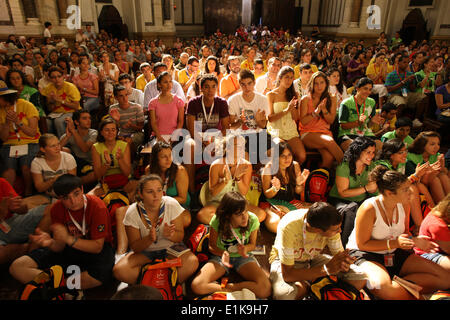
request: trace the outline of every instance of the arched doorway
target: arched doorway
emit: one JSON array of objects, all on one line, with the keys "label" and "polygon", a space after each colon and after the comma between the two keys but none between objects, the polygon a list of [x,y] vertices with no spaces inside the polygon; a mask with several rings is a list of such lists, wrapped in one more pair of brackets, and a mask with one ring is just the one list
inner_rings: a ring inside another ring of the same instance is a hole
[{"label": "arched doorway", "polygon": [[104,29],[108,34],[112,34],[113,38],[121,39],[128,36],[128,32],[127,27],[123,22],[119,12],[112,4],[103,6],[98,19],[98,24],[99,30]]},{"label": "arched doorway", "polygon": [[416,8],[409,13],[403,22],[402,28],[400,32],[401,37],[404,43],[409,44],[414,40],[416,40],[420,43],[421,41],[429,38],[430,33],[427,29],[427,22],[424,17],[420,9]]}]

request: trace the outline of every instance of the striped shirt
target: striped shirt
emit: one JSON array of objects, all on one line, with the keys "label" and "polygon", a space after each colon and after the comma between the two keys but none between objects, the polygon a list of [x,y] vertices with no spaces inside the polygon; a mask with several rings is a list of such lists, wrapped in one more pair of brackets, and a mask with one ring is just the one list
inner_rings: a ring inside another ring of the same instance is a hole
[{"label": "striped shirt", "polygon": [[119,136],[129,136],[132,134],[136,133],[136,130],[132,128],[124,128],[124,127],[130,119],[134,126],[144,122],[145,119],[142,106],[131,102],[129,102],[129,106],[126,110],[119,107],[119,104],[115,104],[110,106],[109,112],[111,115],[111,111],[115,109],[119,111],[120,116],[119,125]]},{"label": "striped shirt", "polygon": [[[394,70],[394,71],[388,74],[386,79],[385,86],[387,87],[394,86],[398,84],[405,79],[414,74],[410,71],[406,71],[406,73],[400,73],[396,70]],[[402,95],[402,91],[401,88],[398,89],[389,93],[389,95]],[[408,81],[404,86],[409,93],[409,89],[410,81]]]}]

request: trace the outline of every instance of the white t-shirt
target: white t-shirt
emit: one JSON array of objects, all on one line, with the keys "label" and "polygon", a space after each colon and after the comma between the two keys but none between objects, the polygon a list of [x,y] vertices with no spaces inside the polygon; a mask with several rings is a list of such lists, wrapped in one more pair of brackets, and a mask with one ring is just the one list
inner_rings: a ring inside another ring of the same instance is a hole
[{"label": "white t-shirt", "polygon": [[[164,207],[164,211],[160,216],[158,223],[160,227],[157,230],[157,243],[153,243],[144,251],[155,251],[159,250],[166,249],[173,245],[174,243],[166,238],[163,237],[163,231],[165,223],[170,224],[172,220],[176,219],[185,209],[174,198],[167,196],[162,196],[162,202]],[[142,238],[148,236],[149,231],[142,221],[142,220],[137,209],[137,203],[132,203],[134,204],[130,205],[127,211],[123,222],[125,226],[130,226],[139,230]]]},{"label": "white t-shirt", "polygon": [[[255,118],[256,114],[258,110],[264,110],[267,117],[269,111],[268,98],[260,93],[255,92],[254,98],[251,102],[247,102],[243,97],[242,92],[232,95],[228,100],[229,110],[229,114],[237,117],[240,119],[243,109],[247,120],[245,125],[250,129],[254,129],[258,132],[262,129],[258,127]],[[242,126],[239,128],[242,129]]]},{"label": "white t-shirt", "polygon": [[49,167],[44,157],[35,157],[31,164],[31,172],[37,174],[42,174],[44,182],[46,181],[60,175],[68,173],[68,171],[75,169],[77,167],[76,162],[74,158],[71,154],[61,151],[61,160],[59,166],[57,170],[53,170],[53,169]]},{"label": "white t-shirt", "polygon": [[45,28],[44,33],[44,38],[51,38],[51,33],[49,29],[47,28]]}]

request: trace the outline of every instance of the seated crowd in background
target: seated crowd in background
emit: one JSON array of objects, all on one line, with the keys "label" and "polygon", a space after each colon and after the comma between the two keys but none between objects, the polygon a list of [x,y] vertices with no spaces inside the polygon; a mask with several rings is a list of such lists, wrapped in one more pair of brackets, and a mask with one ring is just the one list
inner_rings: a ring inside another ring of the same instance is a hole
[{"label": "seated crowd in background", "polygon": [[[380,299],[408,299],[413,297],[391,278],[398,275],[423,287],[423,294],[450,287],[448,197],[450,190],[449,152],[443,149],[449,141],[450,101],[448,43],[444,41],[404,44],[396,34],[390,46],[382,34],[375,45],[361,40],[357,44],[346,39],[313,41],[309,36],[290,34],[288,30],[241,26],[234,35],[215,34],[186,40],[178,39],[171,48],[161,41],[117,39],[104,32],[78,32],[74,43],[52,37],[49,30],[43,44],[10,35],[6,43],[0,43],[0,194],[0,263],[11,263],[10,275],[26,284],[50,266],[78,264],[82,267],[82,290],[99,286],[113,279],[135,285],[143,265],[155,258],[168,257],[167,249],[175,244],[185,245],[186,232],[193,223],[210,225],[210,260],[200,268],[198,259],[191,250],[181,256],[182,266],[177,268],[179,283],[193,276],[191,287],[195,294],[204,295],[219,291],[251,290],[257,298],[298,299],[305,297],[310,283],[321,276],[336,275],[359,290],[369,285],[370,292]],[[252,254],[262,225],[276,237],[270,256],[270,277],[263,271]],[[329,190],[323,195],[328,203],[304,200],[318,168],[328,175]],[[245,281],[220,285],[217,281],[234,269]],[[212,162],[206,162],[207,154],[215,156]],[[329,253],[321,254],[327,245]]]}]

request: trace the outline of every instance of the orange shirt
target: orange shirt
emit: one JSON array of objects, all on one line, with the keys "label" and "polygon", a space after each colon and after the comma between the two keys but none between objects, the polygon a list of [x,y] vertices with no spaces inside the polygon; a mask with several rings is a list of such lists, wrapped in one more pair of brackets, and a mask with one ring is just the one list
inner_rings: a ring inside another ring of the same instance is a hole
[{"label": "orange shirt", "polygon": [[238,80],[234,78],[231,74],[228,74],[220,81],[219,94],[222,98],[224,98],[238,90],[240,87]]}]

